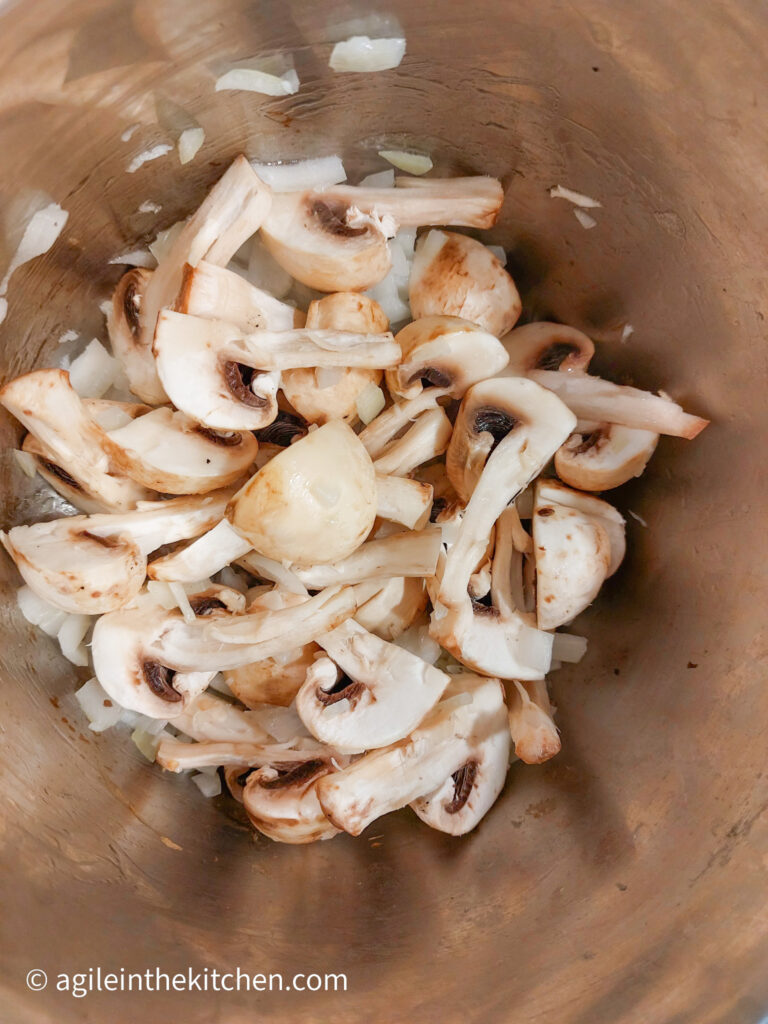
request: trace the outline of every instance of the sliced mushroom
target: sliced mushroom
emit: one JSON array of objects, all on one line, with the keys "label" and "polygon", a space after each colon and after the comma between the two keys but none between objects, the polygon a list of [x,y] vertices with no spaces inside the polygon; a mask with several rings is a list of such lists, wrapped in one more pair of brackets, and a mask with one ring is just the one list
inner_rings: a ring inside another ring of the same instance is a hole
[{"label": "sliced mushroom", "polygon": [[612,576],[622,563],[626,550],[625,521],[621,514],[609,503],[592,495],[568,487],[554,479],[542,479],[537,481],[534,490],[534,503],[556,504],[579,511],[598,522],[606,532],[610,545],[610,558],[607,576]]},{"label": "sliced mushroom", "polygon": [[373,459],[379,456],[391,442],[395,439],[424,412],[438,408],[437,398],[446,393],[437,389],[426,389],[414,400],[397,402],[383,411],[360,432],[359,438]]},{"label": "sliced mushroom", "polygon": [[260,744],[244,741],[203,741],[192,743],[163,738],[158,747],[156,761],[166,770],[177,773],[187,770],[211,767],[237,767],[242,775],[248,768],[268,766],[295,764],[297,760],[319,756],[334,756],[340,764],[339,757],[326,748],[322,748],[313,741],[311,746],[306,742],[295,748],[291,748],[284,744]]},{"label": "sliced mushroom", "polygon": [[109,432],[108,436],[121,452],[113,456],[113,463],[133,479],[161,493],[180,494],[206,493],[233,483],[245,475],[256,460],[258,441],[248,432],[219,433],[199,424],[183,413],[162,407],[131,420],[127,425]]},{"label": "sliced mushroom", "polygon": [[601,491],[615,488],[642,474],[658,443],[659,435],[650,431],[634,429],[613,424],[604,423],[595,425],[591,429],[574,432],[555,455],[555,470],[565,484],[585,491]]},{"label": "sliced mushroom", "polygon": [[376,474],[377,494],[377,517],[401,524],[411,529],[421,530],[429,520],[432,505],[433,489],[431,484],[399,476]]},{"label": "sliced mushroom", "polygon": [[267,744],[272,742],[272,738],[260,723],[260,716],[253,711],[240,708],[228,701],[208,691],[202,693],[185,707],[180,714],[174,716],[173,726],[194,740],[224,742],[231,741]]},{"label": "sliced mushroom", "polygon": [[554,396],[523,378],[508,378],[476,384],[463,399],[467,405],[498,409],[509,421],[509,430],[488,458],[468,504],[455,542],[448,551],[431,622],[431,635],[464,664],[476,670],[504,678],[537,679],[545,675],[551,660],[552,637],[532,626],[529,616],[518,611],[502,616],[500,609],[473,606],[467,588],[472,574],[485,555],[493,526],[506,507],[541,470],[573,428],[576,420],[562,403],[550,401]]},{"label": "sliced mushroom", "polygon": [[304,193],[285,193],[274,196],[272,207],[261,228],[260,237],[275,260],[297,280],[311,287],[324,292],[363,291],[373,286],[385,277],[391,267],[391,258],[385,233],[375,221],[352,227],[347,220],[348,205],[324,193]]},{"label": "sliced mushroom", "polygon": [[309,568],[295,570],[296,575],[308,589],[315,590],[339,583],[358,583],[368,580],[384,580],[394,577],[406,577],[421,578],[434,575],[442,543],[441,532],[436,527],[418,531],[404,531],[379,539],[369,540],[344,559],[333,563],[320,564]]},{"label": "sliced mushroom", "polygon": [[185,265],[195,266],[203,259],[215,265],[226,265],[237,250],[259,227],[271,204],[271,191],[255,174],[244,156],[238,156],[219,181],[215,184],[202,204],[186,223],[155,271],[140,282],[143,287],[138,303],[138,324],[135,323],[136,300],[131,298],[131,292],[137,295],[138,281],[121,282],[115,295],[109,329],[114,351],[125,367],[131,390],[145,401],[157,405],[167,401],[165,389],[153,365],[152,348],[158,315],[162,309],[173,305],[181,287]]},{"label": "sliced mushroom", "polygon": [[387,641],[393,641],[409,628],[426,608],[428,597],[424,579],[409,577],[394,577],[386,582],[379,591],[359,608],[354,617],[356,621],[368,631]]},{"label": "sliced mushroom", "polygon": [[369,455],[350,427],[338,421],[332,421],[307,435],[275,457],[240,490],[233,500],[229,515],[232,525],[261,553],[273,559],[306,566],[336,562],[350,555],[368,535],[375,519],[377,502],[376,475]]},{"label": "sliced mushroom", "polygon": [[582,420],[612,423],[636,429],[690,439],[694,438],[709,424],[709,420],[687,413],[667,395],[657,395],[628,386],[617,385],[603,379],[585,374],[567,374],[537,369],[529,372],[530,378],[552,391]]},{"label": "sliced mushroom", "polygon": [[531,371],[542,370],[573,374],[585,372],[594,354],[594,345],[590,338],[581,331],[563,324],[543,321],[530,323],[517,328],[502,338],[502,344],[510,357],[504,376],[527,376]]},{"label": "sliced mushroom", "polygon": [[516,756],[526,764],[540,764],[555,756],[561,749],[559,733],[553,719],[553,710],[549,700],[546,681],[542,679],[525,682],[513,680],[507,688],[509,712],[509,726]]},{"label": "sliced mushroom", "polygon": [[403,176],[395,178],[395,188],[373,188],[338,185],[315,194],[326,198],[330,202],[338,202],[348,210],[352,209],[384,219],[391,218],[401,227],[417,227],[429,225],[447,225],[486,228],[492,227],[498,216],[504,199],[502,186],[498,180],[487,176],[475,176],[444,179]]},{"label": "sliced mushroom", "polygon": [[391,441],[375,459],[374,464],[377,475],[405,476],[421,465],[443,454],[449,446],[453,428],[449,419],[441,406],[424,412],[419,416],[402,436]]},{"label": "sliced mushroom", "polygon": [[[307,421],[321,424],[333,419],[340,419],[351,423],[359,417],[357,401],[368,386],[378,386],[382,378],[382,370],[351,367],[346,369],[333,368],[330,372],[326,369],[304,368],[287,370],[282,373],[282,390],[289,402]],[[332,330],[375,335],[389,331],[389,321],[378,303],[355,292],[339,292],[311,302],[307,313],[306,324],[307,329]]]},{"label": "sliced mushroom", "polygon": [[25,437],[21,447],[22,451],[34,457],[36,471],[47,484],[79,511],[86,514],[100,513],[109,511],[105,504],[96,497],[89,494],[61,467],[46,457],[43,449],[33,434],[28,433]]},{"label": "sliced mushroom", "polygon": [[[469,695],[470,703],[457,703],[455,696],[438,703],[424,721],[406,738],[390,746],[370,752],[341,772],[327,776],[317,784],[318,799],[325,814],[336,826],[353,835],[358,835],[375,819],[436,791],[455,773],[461,772],[472,760],[481,744],[500,730],[509,737],[506,715],[501,728],[499,708],[503,708],[503,692],[499,680],[464,674],[454,678],[450,691]],[[465,792],[468,797],[473,789],[465,781],[457,801],[457,806]]]},{"label": "sliced mushroom", "polygon": [[260,768],[250,774],[243,788],[243,804],[251,822],[258,831],[276,841],[294,844],[302,844],[331,838],[339,832],[327,819],[318,801],[316,787],[320,779],[336,770],[330,757],[317,757]]},{"label": "sliced mushroom", "polygon": [[189,583],[208,578],[247,553],[251,550],[251,544],[235,531],[227,520],[223,519],[210,530],[182,549],[155,559],[148,565],[147,574],[150,579]]},{"label": "sliced mushroom", "polygon": [[174,308],[180,313],[232,323],[247,333],[262,329],[282,331],[304,326],[304,315],[293,307],[275,298],[267,292],[255,286],[235,272],[202,260],[195,267],[185,264],[181,286]]},{"label": "sliced mushroom", "polygon": [[465,235],[434,229],[421,236],[417,243],[409,283],[409,295],[412,316],[416,319],[437,315],[457,316],[476,324],[497,338],[510,331],[521,313],[521,301],[513,280],[493,252],[481,243]]},{"label": "sliced mushroom", "polygon": [[414,320],[399,331],[395,339],[402,349],[402,359],[397,367],[386,371],[387,385],[392,395],[413,400],[426,388],[435,387],[442,394],[449,394],[455,398],[461,398],[472,384],[498,374],[507,365],[508,356],[498,339],[478,325],[454,316],[434,315]]},{"label": "sliced mushroom", "polygon": [[122,607],[138,594],[146,577],[147,554],[162,543],[185,539],[203,531],[222,514],[230,492],[221,495],[154,503],[132,513],[77,516],[13,528],[1,539],[25,581],[36,594],[70,613],[99,614]]},{"label": "sliced mushroom", "polygon": [[272,657],[248,664],[224,673],[224,679],[234,695],[249,708],[265,703],[286,707],[290,705],[304,682],[308,670],[320,650],[316,643],[310,642],[298,648],[290,647]]},{"label": "sliced mushroom", "polygon": [[136,507],[137,502],[152,498],[154,493],[112,467],[112,460],[121,453],[119,449],[89,414],[81,398],[71,386],[68,372],[57,369],[45,369],[31,372],[8,383],[0,391],[0,403],[27,428],[37,441],[49,473],[73,491],[81,491],[84,499],[95,502],[110,510],[123,511]]},{"label": "sliced mushroom", "polygon": [[[413,654],[370,633],[352,619],[316,639],[332,660],[331,666],[324,666],[325,658],[314,664],[296,698],[296,708],[307,729],[318,739],[344,752],[353,753],[390,744],[409,734],[437,702],[450,681],[450,677]],[[326,681],[321,674],[335,664],[344,674],[338,682],[332,674]]]}]

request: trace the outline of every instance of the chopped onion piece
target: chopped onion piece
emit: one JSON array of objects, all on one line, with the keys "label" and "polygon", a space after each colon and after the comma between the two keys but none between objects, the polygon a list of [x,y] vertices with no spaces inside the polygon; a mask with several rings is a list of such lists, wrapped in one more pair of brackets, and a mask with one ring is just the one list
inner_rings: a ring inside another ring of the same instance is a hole
[{"label": "chopped onion piece", "polygon": [[196,618],[183,584],[178,582],[169,582],[168,586],[176,601],[186,623],[194,623]]},{"label": "chopped onion piece", "polygon": [[549,190],[550,197],[564,199],[579,207],[590,209],[591,208],[602,208],[602,203],[586,195],[562,186],[558,185]]},{"label": "chopped onion piece", "polygon": [[22,586],[17,592],[17,603],[22,614],[29,623],[37,626],[50,636],[56,636],[67,617],[67,613],[57,608],[36,594],[27,586]]},{"label": "chopped onion piece", "polygon": [[394,188],[395,180],[393,168],[373,173],[372,173],[359,180],[358,187],[363,188]]},{"label": "chopped onion piece", "polygon": [[260,726],[278,743],[290,742],[299,737],[306,737],[310,735],[294,706],[285,707],[281,706],[264,705],[258,709],[254,709],[251,713]]},{"label": "chopped onion piece", "polygon": [[138,208],[137,212],[147,214],[156,214],[162,211],[162,205],[149,200],[142,202]]},{"label": "chopped onion piece", "polygon": [[75,697],[89,722],[91,731],[96,732],[101,732],[116,725],[123,717],[125,711],[120,705],[113,701],[103,689],[95,677],[90,679],[75,692]]},{"label": "chopped onion piece", "polygon": [[586,637],[565,633],[556,633],[553,638],[552,656],[553,660],[570,663],[578,663],[586,653],[588,642]]},{"label": "chopped onion piece", "polygon": [[247,583],[243,576],[239,573],[231,566],[226,565],[217,575],[217,582],[241,593],[245,594],[248,589]]},{"label": "chopped onion piece", "polygon": [[634,332],[634,327],[630,324],[626,323],[622,329],[620,340],[621,343],[625,343]]},{"label": "chopped onion piece", "polygon": [[138,130],[142,126],[138,123],[130,125],[127,129],[125,129],[121,135],[121,141],[125,142],[129,141]]},{"label": "chopped onion piece", "polygon": [[168,583],[162,581],[148,580],[146,586],[147,592],[157,604],[167,610],[178,607],[178,603]]},{"label": "chopped onion piece", "polygon": [[154,735],[142,728],[138,727],[131,733],[131,740],[146,759],[151,762],[155,761],[157,752],[161,738],[159,735]]},{"label": "chopped onion piece", "polygon": [[586,230],[592,229],[597,225],[597,221],[591,216],[581,209],[577,208],[573,210],[574,215],[582,227]]},{"label": "chopped onion piece", "polygon": [[127,173],[134,173],[147,162],[153,161],[169,153],[173,148],[172,144],[166,143],[160,143],[143,151],[133,158],[127,168]]},{"label": "chopped onion piece", "polygon": [[432,169],[433,163],[430,157],[425,155],[409,152],[393,150],[379,150],[379,156],[386,160],[398,169],[410,174],[417,175],[423,175]]},{"label": "chopped onion piece", "polygon": [[37,471],[37,462],[34,456],[28,452],[25,452],[21,450],[15,449],[13,453],[16,460],[20,468],[25,475],[30,478],[34,478]]},{"label": "chopped onion piece", "polygon": [[70,614],[65,620],[58,631],[57,638],[63,655],[75,665],[83,667],[88,665],[88,654],[83,643],[86,634],[91,624],[91,616],[80,614]]},{"label": "chopped onion piece", "polygon": [[256,92],[261,94],[276,97],[295,94],[299,88],[299,79],[294,69],[290,69],[279,76],[254,68],[244,67],[232,68],[217,79],[215,85],[215,91],[234,90]]},{"label": "chopped onion piece", "polygon": [[362,35],[352,37],[334,45],[328,64],[335,72],[373,72],[397,68],[404,57],[406,49],[406,40],[402,38],[385,38],[373,39]]},{"label": "chopped onion piece", "polygon": [[72,363],[69,368],[70,382],[75,391],[83,398],[99,398],[106,393],[114,381],[120,369],[120,363],[110,355],[104,347],[97,339],[93,339],[86,348]]},{"label": "chopped onion piece", "polygon": [[192,781],[206,798],[211,798],[220,795],[222,791],[221,779],[218,772],[199,772],[191,775]]},{"label": "chopped onion piece", "polygon": [[4,276],[0,282],[0,296],[4,296],[7,291],[9,280],[17,268],[47,252],[56,241],[68,219],[69,214],[56,203],[51,201],[41,208],[41,203],[50,198],[44,193],[33,193],[31,197],[20,197],[18,209],[12,208],[8,219],[17,223],[20,230],[20,240]]},{"label": "chopped onion piece", "polygon": [[111,258],[108,262],[111,265],[126,265],[134,267],[142,267],[148,269],[155,269],[157,265],[157,261],[152,252],[145,248],[138,248]]},{"label": "chopped onion piece", "polygon": [[356,402],[356,407],[358,415],[362,423],[366,425],[372,421],[385,407],[386,400],[382,389],[372,382],[369,382],[363,390],[357,397]]},{"label": "chopped onion piece", "polygon": [[337,154],[326,157],[285,162],[265,163],[251,162],[254,172],[275,192],[297,192],[312,189],[319,189],[347,181],[347,176],[341,159]]},{"label": "chopped onion piece", "polygon": [[80,336],[78,331],[71,329],[69,329],[62,334],[59,338],[57,344],[61,345],[73,341],[77,340]]},{"label": "chopped onion piece", "polygon": [[283,299],[291,289],[293,282],[292,276],[279,265],[264,246],[257,234],[250,243],[247,278],[251,283],[267,291],[276,298]]},{"label": "chopped onion piece", "polygon": [[205,137],[205,132],[201,126],[185,128],[181,133],[178,139],[177,145],[180,163],[183,165],[191,161],[197,153],[203,144]]}]

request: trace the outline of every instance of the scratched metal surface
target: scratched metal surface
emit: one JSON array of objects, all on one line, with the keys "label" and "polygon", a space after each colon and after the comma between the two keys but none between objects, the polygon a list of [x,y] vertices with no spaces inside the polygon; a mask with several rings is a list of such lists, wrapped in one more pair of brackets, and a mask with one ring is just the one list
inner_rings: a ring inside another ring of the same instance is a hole
[{"label": "scratched metal surface", "polygon": [[[503,176],[509,198],[493,239],[506,245],[529,312],[564,319],[602,339],[600,365],[643,386],[661,386],[715,422],[694,444],[664,439],[647,475],[615,496],[649,525],[630,519],[628,563],[576,628],[591,639],[587,659],[554,677],[564,752],[545,768],[514,767],[502,799],[474,836],[458,841],[432,832],[405,812],[373,825],[362,838],[293,849],[254,838],[225,798],[206,803],[186,780],[159,776],[120,734],[89,735],[72,697],[75,675],[49,642],[21,621],[12,600],[17,577],[3,558],[0,645],[3,819],[0,823],[3,1020],[11,1024],[82,1021],[402,1021],[549,1024],[755,1024],[768,1009],[766,882],[768,878],[766,626],[766,398],[765,158],[766,12],[758,2],[629,4],[391,1],[384,23],[400,22],[409,50],[401,68],[376,76],[332,75],[326,66],[330,40],[348,35],[367,4],[220,0],[32,0],[3,6],[0,18],[0,206],[25,186],[47,189],[71,214],[52,252],[15,274],[0,339],[3,379],[50,360],[63,330],[103,331],[98,306],[120,273],[105,262],[189,210],[238,150],[262,159],[342,151],[354,172],[372,170],[380,144],[425,143],[445,171],[481,171]],[[347,971],[349,993],[72,998],[25,991],[25,971],[155,966],[168,970],[206,965],[265,971]],[[303,88],[285,100],[213,91],[214,77],[227,61],[285,48],[294,54]],[[182,174],[173,155],[125,175],[131,157],[166,137],[153,118],[155,89],[193,111],[207,132],[204,149]],[[3,420],[2,526],[54,511],[18,471],[9,453],[18,431]],[[587,232],[545,190],[557,181],[601,198],[597,228]],[[158,221],[135,211],[148,198],[164,206]],[[636,329],[626,345],[615,340],[626,321]],[[132,123],[140,126],[128,143],[119,138]]]}]

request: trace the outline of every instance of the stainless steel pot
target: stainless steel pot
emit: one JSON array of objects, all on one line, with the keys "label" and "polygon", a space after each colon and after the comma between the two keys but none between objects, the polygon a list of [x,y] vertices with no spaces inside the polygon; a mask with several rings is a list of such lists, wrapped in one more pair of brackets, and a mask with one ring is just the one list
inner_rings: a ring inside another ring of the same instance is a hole
[{"label": "stainless steel pot", "polygon": [[[399,21],[409,45],[401,68],[376,75],[332,75],[327,66],[329,40],[349,35],[369,5],[301,0],[29,0],[0,9],[0,203],[29,186],[48,190],[71,214],[54,250],[15,274],[1,340],[4,379],[51,359],[63,330],[102,331],[99,307],[120,272],[106,260],[153,234],[156,219],[135,212],[144,199],[160,203],[163,226],[191,208],[238,150],[263,159],[343,152],[352,171],[373,170],[381,144],[424,143],[444,171],[481,171],[503,176],[509,197],[494,239],[506,244],[529,310],[573,323],[604,341],[600,360],[616,377],[667,390],[715,422],[695,443],[664,439],[645,477],[616,496],[630,517],[628,563],[576,628],[591,640],[585,661],[553,677],[564,752],[545,768],[514,767],[505,794],[475,835],[460,841],[433,833],[406,811],[373,826],[363,838],[289,849],[255,837],[225,797],[207,803],[185,778],[161,777],[120,734],[90,735],[73,700],[74,671],[15,611],[16,572],[2,559],[2,930],[2,1019],[9,1024],[56,1021],[408,1021],[596,1024],[755,1024],[768,1010],[768,833],[765,526],[766,238],[765,7],[752,0],[619,3],[392,1],[381,16],[385,34]],[[262,972],[346,972],[348,992],[91,994],[79,999],[55,990],[57,972],[200,968]],[[303,88],[282,101],[212,88],[222,63],[275,50],[292,52]],[[182,170],[174,153],[126,174],[133,155],[167,136],[155,122],[155,91],[191,110],[206,130],[205,148]],[[49,511],[9,455],[19,430],[5,419],[2,470],[3,526]],[[599,197],[598,226],[587,232],[546,190],[558,182]],[[35,967],[49,972],[48,988],[30,992],[24,978]]]}]

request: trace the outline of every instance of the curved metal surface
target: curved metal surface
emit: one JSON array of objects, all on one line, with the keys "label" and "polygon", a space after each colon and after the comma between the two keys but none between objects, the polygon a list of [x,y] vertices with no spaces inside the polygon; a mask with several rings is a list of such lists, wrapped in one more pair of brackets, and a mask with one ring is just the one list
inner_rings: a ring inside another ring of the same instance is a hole
[{"label": "curved metal surface", "polygon": [[[330,40],[345,36],[366,5],[236,0],[36,0],[2,7],[0,39],[0,206],[24,187],[44,188],[71,213],[55,249],[13,276],[8,317],[0,330],[3,379],[51,359],[62,331],[103,332],[99,305],[120,273],[107,259],[153,234],[158,220],[135,212],[144,199],[162,203],[161,227],[195,204],[236,151],[263,159],[342,151],[352,171],[373,170],[381,144],[423,143],[438,156],[438,169],[482,171],[503,176],[508,200],[494,239],[506,244],[529,311],[561,318],[602,339],[600,362],[619,378],[666,389],[715,422],[693,445],[664,438],[646,476],[616,496],[649,525],[630,519],[628,563],[577,627],[591,639],[586,661],[553,677],[564,752],[545,768],[514,767],[502,799],[474,836],[459,841],[432,832],[406,811],[373,826],[363,837],[289,849],[255,837],[224,797],[208,803],[184,778],[160,777],[119,734],[89,735],[73,700],[74,672],[14,610],[15,574],[3,558],[0,627],[2,762],[2,1016],[10,1024],[44,1021],[422,1021],[533,1024],[756,1024],[768,1010],[766,889],[768,854],[765,523],[767,487],[760,451],[766,428],[765,128],[766,10],[756,2],[604,4],[600,0],[389,4],[409,43],[401,68],[374,76],[333,75],[326,66]],[[87,995],[26,991],[25,972],[202,967],[256,971],[347,972],[347,993]],[[303,88],[283,100],[213,90],[217,69],[228,61],[281,49],[293,52]],[[167,136],[154,120],[154,90],[191,109],[207,132],[204,148],[183,171],[174,153],[126,175],[132,156]],[[5,450],[2,461],[3,526],[46,510]],[[559,182],[601,198],[597,228],[584,232],[567,204],[549,199],[546,188]],[[636,329],[625,344],[617,340],[625,322]],[[3,420],[4,447],[19,435]]]}]

